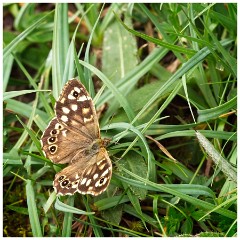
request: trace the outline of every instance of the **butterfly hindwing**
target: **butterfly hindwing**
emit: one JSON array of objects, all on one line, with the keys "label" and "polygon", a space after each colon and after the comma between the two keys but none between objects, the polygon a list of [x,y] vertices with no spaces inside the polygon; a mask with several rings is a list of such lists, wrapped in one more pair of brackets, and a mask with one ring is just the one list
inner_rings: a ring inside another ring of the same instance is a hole
[{"label": "butterfly hindwing", "polygon": [[112,165],[105,148],[101,148],[98,154],[94,155],[90,160],[89,158],[89,163],[83,172],[79,167],[77,163],[71,165],[63,169],[63,170],[56,174],[55,179],[53,185],[60,195],[73,195],[76,191],[82,194],[98,195],[105,191],[110,182],[112,171]]}]

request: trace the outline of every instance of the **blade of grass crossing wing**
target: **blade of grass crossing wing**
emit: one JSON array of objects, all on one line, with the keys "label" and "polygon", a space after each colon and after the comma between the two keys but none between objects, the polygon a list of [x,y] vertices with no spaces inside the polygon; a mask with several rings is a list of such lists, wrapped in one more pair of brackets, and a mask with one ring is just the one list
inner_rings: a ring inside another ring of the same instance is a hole
[{"label": "blade of grass crossing wing", "polygon": [[115,97],[120,104],[124,109],[130,121],[134,118],[134,113],[132,109],[126,100],[126,99],[122,94],[112,83],[105,75],[96,68],[89,64],[83,61],[79,60],[79,61],[81,64],[89,69],[101,79],[112,92]]}]

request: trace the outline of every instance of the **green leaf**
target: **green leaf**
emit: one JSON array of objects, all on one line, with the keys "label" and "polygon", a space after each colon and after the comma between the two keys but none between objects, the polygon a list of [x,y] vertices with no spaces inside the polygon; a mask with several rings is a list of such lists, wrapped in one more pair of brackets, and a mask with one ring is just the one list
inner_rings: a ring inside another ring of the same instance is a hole
[{"label": "green leaf", "polygon": [[[131,151],[120,160],[117,165],[126,169],[127,169],[133,173],[134,173],[143,178],[147,178],[147,166],[142,156],[132,151]],[[128,185],[134,194],[141,200],[145,199],[146,197],[147,191],[144,189],[140,188],[130,185]],[[121,173],[124,177],[131,178],[132,178],[130,175],[125,172],[121,171],[121,167],[120,169]]]},{"label": "green leaf", "polygon": [[102,211],[102,214],[103,218],[111,223],[116,224],[114,225],[119,225],[120,222],[122,218],[122,213],[123,205],[121,204],[119,205],[118,205],[114,207],[104,211]]},{"label": "green leaf", "polygon": [[17,151],[12,151],[8,153],[3,153],[3,162],[4,164],[15,165],[22,165],[23,163],[21,157],[19,156]]},{"label": "green leaf", "polygon": [[10,205],[6,205],[7,208],[20,214],[27,215],[29,215],[28,210],[27,208],[14,206]]},{"label": "green leaf", "polygon": [[[138,62],[137,59],[137,52],[136,41],[135,37],[123,28],[123,26],[117,21],[113,21],[108,27],[104,33],[103,46],[102,70],[102,71],[111,81],[116,82],[123,78],[128,72],[135,68]],[[129,27],[133,27],[131,21],[129,17],[126,12],[125,17],[125,22]]]},{"label": "green leaf", "polygon": [[[6,110],[8,110],[15,113],[25,117],[30,118],[31,112],[32,114],[32,106],[28,104],[24,103],[21,102],[13,99],[9,99],[4,101],[7,103],[6,108]],[[46,120],[47,119],[49,118],[47,114],[45,112],[38,109],[36,109],[36,114],[40,116],[41,118]]]}]

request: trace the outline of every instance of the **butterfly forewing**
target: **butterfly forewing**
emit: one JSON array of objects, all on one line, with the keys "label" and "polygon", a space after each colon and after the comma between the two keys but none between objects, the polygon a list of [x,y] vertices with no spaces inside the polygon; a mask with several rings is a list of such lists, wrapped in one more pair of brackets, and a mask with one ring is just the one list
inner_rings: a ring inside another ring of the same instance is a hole
[{"label": "butterfly forewing", "polygon": [[73,79],[74,80],[69,80],[67,84],[65,85],[55,106],[56,112],[57,117],[60,122],[64,125],[83,136],[93,139],[100,138],[99,126],[97,117],[93,102],[91,98],[83,85],[77,80]]},{"label": "butterfly forewing", "polygon": [[43,150],[47,158],[48,158],[55,163],[59,163],[61,164],[78,161],[77,160],[85,157],[86,144],[91,144],[92,140],[86,137],[82,136],[80,142],[80,138],[76,138],[76,134],[72,131],[68,129],[62,124],[58,122],[57,118],[54,118],[49,124],[42,136],[41,141]]},{"label": "butterfly forewing", "polygon": [[72,79],[67,82],[62,91],[59,98],[56,102],[55,107],[56,117],[50,122],[41,139],[42,148],[48,158],[55,163],[68,163],[70,165],[55,175],[54,188],[57,193],[63,195],[71,195],[78,191],[79,193],[97,195],[105,191],[110,181],[112,173],[112,166],[111,161],[100,137],[100,133],[98,121],[95,109],[91,98],[83,85],[77,79]]}]

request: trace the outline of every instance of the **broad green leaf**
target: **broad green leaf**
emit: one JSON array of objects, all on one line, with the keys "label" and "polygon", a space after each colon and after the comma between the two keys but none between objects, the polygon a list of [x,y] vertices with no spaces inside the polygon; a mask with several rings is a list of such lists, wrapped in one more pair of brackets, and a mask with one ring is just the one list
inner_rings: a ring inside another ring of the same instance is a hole
[{"label": "broad green leaf", "polygon": [[[107,28],[104,33],[103,46],[102,71],[111,81],[116,82],[123,78],[130,70],[134,69],[138,62],[137,59],[137,51],[136,40],[134,36],[124,29],[124,28],[119,22],[115,20]],[[130,27],[132,27],[131,21],[129,17],[126,12],[125,17],[125,23]]]},{"label": "broad green leaf", "polygon": [[102,211],[102,214],[103,218],[111,223],[116,224],[114,225],[119,225],[122,218],[122,212],[123,206],[121,203],[120,205],[114,206],[114,207],[104,211]]},{"label": "broad green leaf", "polygon": [[[118,165],[126,169],[127,169],[133,173],[146,179],[147,177],[147,167],[146,163],[142,157],[142,156],[132,151],[130,151],[120,160],[122,161],[119,161],[117,165]],[[145,199],[146,197],[147,191],[144,189],[139,188],[131,185],[128,185],[133,193],[141,200]],[[125,172],[121,171],[121,169],[120,167],[121,174],[126,177],[128,178],[132,178],[130,175]]]}]

